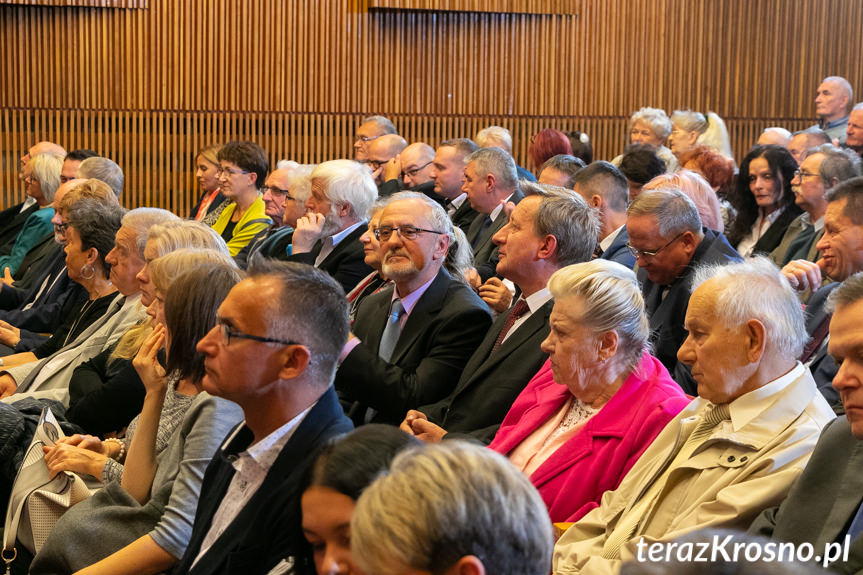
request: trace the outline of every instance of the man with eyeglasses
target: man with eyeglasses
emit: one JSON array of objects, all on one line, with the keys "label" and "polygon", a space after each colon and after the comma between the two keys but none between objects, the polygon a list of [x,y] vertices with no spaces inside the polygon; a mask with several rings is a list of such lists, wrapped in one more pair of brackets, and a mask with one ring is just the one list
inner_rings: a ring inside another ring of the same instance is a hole
[{"label": "man with eyeglasses", "polygon": [[383,210],[375,234],[380,243],[382,273],[393,281],[394,285],[368,297],[360,304],[350,338],[343,348],[335,383],[344,401],[353,404],[350,414],[356,422],[375,422],[399,424],[407,411],[443,399],[453,390],[466,363],[491,326],[491,315],[485,303],[466,285],[450,275],[443,265],[454,238],[452,223],[441,206],[421,193],[403,192],[395,195]]},{"label": "man with eyeglasses", "polygon": [[386,197],[403,190],[422,192],[443,205],[445,199],[434,192],[434,183],[431,177],[435,152],[434,148],[423,142],[416,142],[406,147],[402,152],[384,165],[382,178],[383,182],[379,187],[379,196]]},{"label": "man with eyeglasses", "polygon": [[860,160],[853,152],[836,148],[828,143],[809,153],[800,166],[791,182],[796,204],[805,211],[789,224],[779,244],[770,254],[770,258],[781,267],[793,260],[803,259],[814,262],[820,259],[820,254],[816,248],[817,244],[824,232],[824,215],[827,207],[826,192],[840,182],[860,175]]},{"label": "man with eyeglasses", "polygon": [[347,293],[373,270],[364,262],[365,254],[359,238],[365,231],[371,209],[377,197],[377,189],[367,167],[350,160],[333,160],[317,165],[311,173],[311,192],[305,203],[307,214],[298,220],[288,251],[287,260],[313,265],[329,273],[339,282]]},{"label": "man with eyeglasses", "polygon": [[636,261],[652,335],[651,340],[656,356],[687,394],[697,395],[697,386],[687,366],[678,360],[677,353],[687,334],[684,323],[691,291],[691,282],[696,266],[708,264],[725,264],[743,260],[723,234],[704,228],[693,200],[680,191],[669,187],[640,194],[628,207],[626,227],[629,235],[628,247]]},{"label": "man with eyeglasses", "polygon": [[346,419],[331,383],[339,351],[348,335],[348,305],[340,286],[326,274],[309,266],[255,259],[248,278],[235,285],[217,311],[217,324],[198,344],[198,351],[205,355],[204,390],[241,405],[246,420],[232,431],[211,462],[204,477],[189,547],[173,573],[209,574],[237,572],[237,561],[242,558],[243,573],[266,573],[296,557],[305,545],[299,514],[299,496],[307,468],[318,449],[332,438],[351,429],[350,421]]},{"label": "man with eyeglasses", "polygon": [[398,132],[390,120],[382,116],[370,116],[363,119],[357,132],[354,144],[355,156],[356,161],[361,162],[367,161],[369,157],[368,152],[370,143],[380,137],[387,134],[397,134]]},{"label": "man with eyeglasses", "polygon": [[407,146],[407,142],[400,136],[396,134],[387,134],[376,139],[370,143],[368,150],[368,158],[366,163],[372,171],[372,175],[376,183],[379,187],[379,195],[383,195],[380,190],[380,186],[384,183],[385,169]]},{"label": "man with eyeglasses", "polygon": [[262,245],[280,231],[284,225],[283,219],[285,208],[285,203],[290,197],[289,189],[293,168],[280,168],[270,172],[265,180],[264,185],[261,189],[263,193],[262,197],[265,207],[265,214],[273,221],[272,225],[257,234],[234,258],[238,265],[244,269],[248,266],[251,257],[258,252]]}]

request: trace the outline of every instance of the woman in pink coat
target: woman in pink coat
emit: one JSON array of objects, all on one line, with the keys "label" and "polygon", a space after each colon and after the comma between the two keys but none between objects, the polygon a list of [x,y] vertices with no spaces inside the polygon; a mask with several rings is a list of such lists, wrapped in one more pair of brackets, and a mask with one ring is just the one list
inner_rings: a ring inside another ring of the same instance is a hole
[{"label": "woman in pink coat", "polygon": [[544,499],[553,522],[575,521],[598,505],[604,491],[615,489],[625,474],[665,425],[688,404],[689,399],[671,378],[662,364],[647,352],[649,328],[638,283],[632,271],[614,262],[597,259],[561,269],[550,278],[549,288],[556,301],[550,317],[550,334],[541,346],[550,358],[517,398],[489,447],[505,455],[527,474]]}]

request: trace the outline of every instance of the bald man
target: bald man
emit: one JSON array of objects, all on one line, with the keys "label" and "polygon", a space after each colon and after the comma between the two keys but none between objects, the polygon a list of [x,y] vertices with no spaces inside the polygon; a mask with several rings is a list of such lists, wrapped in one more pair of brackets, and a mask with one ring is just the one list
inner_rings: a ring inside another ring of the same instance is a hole
[{"label": "bald man", "polygon": [[423,193],[443,205],[447,199],[434,192],[434,182],[431,177],[436,150],[424,142],[415,142],[407,147],[399,154],[383,166],[382,183],[379,187],[379,195],[383,197],[391,195],[400,191],[409,190]]},{"label": "bald man", "polygon": [[384,181],[384,166],[399,155],[407,146],[407,142],[400,136],[396,134],[387,134],[376,139],[370,143],[368,150],[368,157],[366,163],[372,171],[375,182],[379,187]]}]

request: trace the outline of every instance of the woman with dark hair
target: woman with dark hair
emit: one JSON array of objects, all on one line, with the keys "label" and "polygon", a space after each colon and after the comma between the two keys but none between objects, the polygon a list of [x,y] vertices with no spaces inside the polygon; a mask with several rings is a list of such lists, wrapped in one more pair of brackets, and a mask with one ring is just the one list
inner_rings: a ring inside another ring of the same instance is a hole
[{"label": "woman with dark hair", "polygon": [[309,471],[305,489],[301,499],[303,532],[309,544],[308,555],[297,559],[297,573],[315,573],[321,575],[335,573],[346,575],[359,572],[352,562],[350,551],[350,523],[355,503],[365,489],[379,474],[387,469],[394,456],[406,447],[423,445],[420,441],[394,427],[380,424],[369,424],[339,438],[322,449]]},{"label": "woman with dark hair", "polygon": [[[112,481],[88,499],[72,508],[60,519],[33,562],[30,573],[159,573],[169,569],[184,552],[189,540],[204,470],[227,432],[243,418],[238,405],[200,391],[204,372],[203,357],[194,350],[197,343],[215,325],[218,306],[241,277],[235,266],[225,261],[195,264],[189,260],[191,250],[181,250],[150,262],[150,276],[156,287],[155,300],[148,310],[158,323],[137,354],[134,365],[146,389],[143,409],[134,426],[130,425],[131,441],[101,440],[88,436],[72,436],[47,452],[45,460],[51,474],[69,468],[68,461],[88,450],[104,459],[119,460],[125,458],[120,480]],[[163,346],[167,348],[166,365],[162,367],[157,354]],[[84,463],[74,470],[98,474],[102,469],[88,470]],[[182,273],[167,289],[166,282]]]},{"label": "woman with dark hair", "polygon": [[528,150],[528,155],[532,165],[535,175],[539,176],[542,167],[547,160],[557,155],[563,154],[572,155],[572,148],[569,139],[564,133],[555,129],[547,128],[540,131],[531,138]]},{"label": "woman with dark hair", "polygon": [[117,204],[107,204],[88,198],[82,198],[69,206],[62,214],[67,223],[65,233],[66,240],[65,259],[68,277],[86,289],[89,298],[76,303],[76,307],[70,310],[50,338],[24,331],[8,329],[8,337],[2,336],[2,343],[11,346],[16,353],[3,358],[3,366],[18,365],[50,356],[75,339],[107,311],[111,303],[117,296],[117,289],[109,278],[111,266],[105,258],[115,245],[115,236],[120,227],[125,210]]},{"label": "woman with dark hair", "polygon": [[571,155],[581,160],[587,165],[593,162],[593,150],[590,138],[586,133],[576,130],[565,132],[565,133],[570,142],[572,151]]},{"label": "woman with dark hair", "polygon": [[786,148],[774,145],[754,146],[741,164],[735,191],[731,199],[732,206],[737,210],[737,215],[728,233],[729,241],[743,257],[759,253],[769,254],[780,242],[787,227],[802,211],[795,204],[791,183],[798,165]]}]

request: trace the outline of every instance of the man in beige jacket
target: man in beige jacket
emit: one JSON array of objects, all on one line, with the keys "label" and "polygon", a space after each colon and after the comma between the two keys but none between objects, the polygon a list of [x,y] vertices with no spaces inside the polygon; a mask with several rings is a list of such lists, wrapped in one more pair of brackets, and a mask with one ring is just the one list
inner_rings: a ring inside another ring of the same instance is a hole
[{"label": "man in beige jacket", "polygon": [[746,528],[763,509],[781,502],[805,465],[823,428],[834,416],[808,371],[797,361],[806,340],[802,311],[792,290],[777,268],[764,258],[701,270],[697,274],[685,321],[689,334],[677,357],[689,365],[698,384],[698,398],[672,420],[624,478],[617,490],[604,494],[600,505],[569,529],[556,544],[554,555],[554,573],[616,573],[625,559],[649,561],[646,549],[654,542],[668,540],[703,527]]}]

